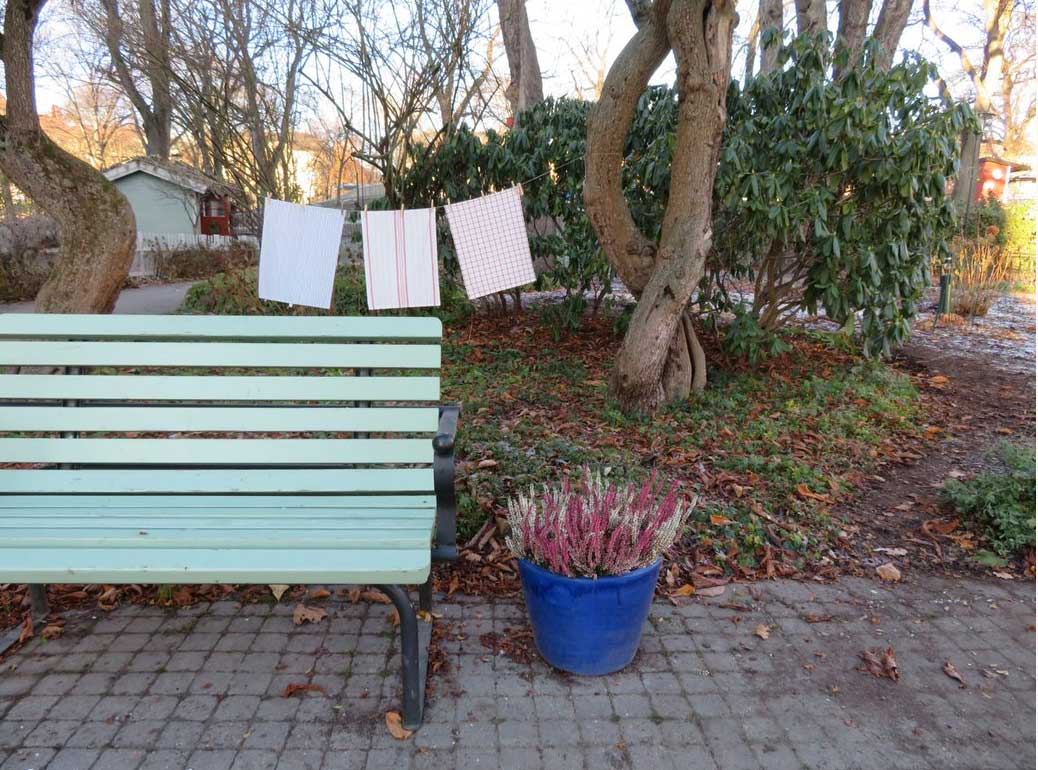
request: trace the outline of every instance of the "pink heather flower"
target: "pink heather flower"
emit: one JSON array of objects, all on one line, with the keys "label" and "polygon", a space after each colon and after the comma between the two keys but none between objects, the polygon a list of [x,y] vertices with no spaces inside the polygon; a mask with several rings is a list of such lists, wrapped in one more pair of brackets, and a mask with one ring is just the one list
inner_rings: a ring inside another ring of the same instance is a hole
[{"label": "pink heather flower", "polygon": [[508,518],[511,530],[505,542],[515,557],[528,559],[562,575],[591,577],[623,574],[654,563],[679,537],[695,500],[683,501],[677,483],[664,488],[654,472],[643,485],[615,485],[607,483],[600,475],[585,467],[580,481],[575,484],[566,477],[558,487],[531,488],[528,495],[520,495],[508,502]]}]

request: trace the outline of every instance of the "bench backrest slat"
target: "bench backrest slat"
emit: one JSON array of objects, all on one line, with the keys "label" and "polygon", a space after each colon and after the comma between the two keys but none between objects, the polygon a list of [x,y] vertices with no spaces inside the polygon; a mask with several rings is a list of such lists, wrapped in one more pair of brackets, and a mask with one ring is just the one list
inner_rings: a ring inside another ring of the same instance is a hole
[{"label": "bench backrest slat", "polygon": [[436,318],[410,317],[274,317],[252,316],[146,316],[20,314],[1,314],[0,319],[0,339],[56,339],[180,341],[201,340],[220,341],[351,342],[357,341],[424,342],[438,344],[442,336],[442,323]]},{"label": "bench backrest slat", "polygon": [[159,408],[142,408],[134,406],[92,406],[73,409],[55,406],[0,406],[0,426],[7,431],[64,431],[87,432],[168,431],[301,432],[349,432],[353,431],[376,432],[433,433],[437,428],[439,410],[435,407],[381,407],[359,408],[331,406],[325,407],[304,406],[272,407],[184,406],[170,405]]},{"label": "bench backrest slat", "polygon": [[0,344],[0,366],[114,366],[137,367],[205,367],[310,368],[415,368],[434,369],[440,367],[440,349],[438,345],[416,344],[237,343],[229,342],[136,342],[44,341],[40,342],[6,341]]},{"label": "bench backrest slat", "polygon": [[440,398],[439,378],[426,376],[391,377],[263,376],[225,376],[145,375],[121,376],[80,374],[73,376],[23,374],[19,375],[0,375],[0,399],[70,399],[96,401],[113,400],[238,402],[269,401],[402,401],[411,402],[436,401]]}]

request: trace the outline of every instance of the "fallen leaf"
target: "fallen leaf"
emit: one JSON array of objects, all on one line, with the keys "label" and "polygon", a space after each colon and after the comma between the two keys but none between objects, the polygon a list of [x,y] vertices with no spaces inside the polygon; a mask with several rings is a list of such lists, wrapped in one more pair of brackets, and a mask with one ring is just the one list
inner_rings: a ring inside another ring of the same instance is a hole
[{"label": "fallen leaf", "polygon": [[942,375],[936,375],[928,379],[928,384],[935,387],[938,387],[948,383],[950,379],[946,376]]},{"label": "fallen leaf", "polygon": [[943,669],[944,673],[951,678],[956,680],[960,683],[960,687],[964,688],[968,687],[960,672],[956,668],[949,660],[944,663]]},{"label": "fallen leaf", "polygon": [[54,639],[59,637],[63,634],[64,630],[63,626],[55,623],[45,626],[41,633],[41,638],[46,639]]},{"label": "fallen leaf", "polygon": [[695,593],[696,589],[692,584],[686,583],[679,588],[672,592],[672,595],[677,596],[691,596]]},{"label": "fallen leaf", "polygon": [[711,524],[717,526],[721,526],[733,523],[731,520],[724,516],[716,514],[711,514],[710,519]]},{"label": "fallen leaf", "polygon": [[828,622],[833,619],[833,615],[829,614],[823,614],[809,613],[804,616],[804,620],[808,623],[817,623]]},{"label": "fallen leaf", "polygon": [[403,727],[401,715],[397,712],[391,711],[386,713],[385,721],[388,730],[393,737],[399,740],[405,740],[409,738],[413,735],[413,731]]},{"label": "fallen leaf", "polygon": [[318,692],[327,695],[326,690],[320,685],[313,683],[289,683],[283,692],[282,697],[289,698],[301,693],[308,692]]},{"label": "fallen leaf", "polygon": [[865,668],[859,669],[880,678],[888,678],[894,681],[898,681],[900,677],[898,666],[895,657],[895,653],[893,647],[889,647],[885,650],[866,650],[859,654],[865,664]]},{"label": "fallen leaf", "polygon": [[24,643],[33,637],[34,633],[34,623],[31,615],[26,615],[22,625],[22,629],[18,639],[18,643]]},{"label": "fallen leaf", "polygon": [[908,551],[903,548],[896,548],[878,547],[873,549],[874,551],[886,554],[895,557],[902,557],[907,555]]},{"label": "fallen leaf", "polygon": [[331,592],[326,589],[316,589],[311,591],[308,598],[315,599],[320,599],[327,598],[331,596]]},{"label": "fallen leaf", "polygon": [[382,592],[375,589],[368,589],[360,592],[359,597],[377,603],[388,604],[392,601]]},{"label": "fallen leaf", "polygon": [[876,573],[882,580],[890,582],[899,582],[901,579],[901,573],[899,569],[891,563],[889,562],[876,567]]},{"label": "fallen leaf", "polygon": [[290,586],[286,584],[271,584],[269,587],[276,601],[280,601],[285,592],[287,591]]},{"label": "fallen leaf", "polygon": [[764,640],[770,639],[771,628],[766,624],[761,623],[755,628],[754,634]]},{"label": "fallen leaf", "polygon": [[800,483],[797,487],[797,492],[804,498],[822,501],[828,501],[830,500],[829,496],[816,493],[811,490],[806,483]]},{"label": "fallen leaf", "polygon": [[1014,580],[1015,576],[1009,573],[1001,571],[994,571],[993,574],[997,577],[1004,580]]},{"label": "fallen leaf", "polygon": [[498,467],[499,464],[498,461],[491,459],[486,459],[478,462],[477,467],[479,469],[490,469]]},{"label": "fallen leaf", "polygon": [[308,607],[300,602],[296,607],[293,613],[293,621],[295,625],[301,625],[306,622],[317,623],[327,617],[327,612],[321,608],[314,608]]}]

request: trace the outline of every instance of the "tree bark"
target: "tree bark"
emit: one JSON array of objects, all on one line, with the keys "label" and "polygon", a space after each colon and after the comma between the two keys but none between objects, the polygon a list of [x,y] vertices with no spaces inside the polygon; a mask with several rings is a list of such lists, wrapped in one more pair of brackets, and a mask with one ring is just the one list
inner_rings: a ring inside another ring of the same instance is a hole
[{"label": "tree bark", "polygon": [[543,83],[535,46],[530,29],[525,0],[497,0],[499,16],[510,74],[510,82],[505,91],[505,95],[511,107],[513,116],[543,100]]},{"label": "tree bark", "polygon": [[798,34],[812,33],[813,34],[827,31],[827,17],[825,0],[795,0],[797,26]]},{"label": "tree bark", "polygon": [[[760,74],[767,74],[775,70],[777,66],[778,54],[781,43],[784,26],[783,9],[783,0],[761,0],[761,37]],[[777,30],[778,35],[770,45],[766,44],[765,35],[769,29]]]},{"label": "tree bark", "polygon": [[892,66],[893,58],[906,25],[913,5],[913,0],[884,0],[872,35],[880,44],[882,49],[877,61],[879,68],[886,71]]},{"label": "tree bark", "polygon": [[[847,68],[852,69],[858,67],[864,46],[872,0],[842,0],[839,4],[839,16],[837,38],[837,46],[842,46],[848,53]],[[845,70],[834,65],[834,78],[839,79],[845,74]]]},{"label": "tree bark", "polygon": [[37,312],[111,313],[132,261],[135,243],[135,221],[127,200],[99,172],[59,148],[40,129],[36,108],[32,49],[39,12],[46,0],[8,0],[4,18],[2,53],[8,102],[6,115],[0,117],[0,170],[59,225],[60,249],[55,268],[36,298]]},{"label": "tree bark", "polygon": [[[602,97],[590,115],[585,195],[588,211],[607,256],[638,301],[627,333],[618,352],[611,383],[612,392],[627,413],[651,412],[668,403],[679,401],[705,385],[705,359],[688,315],[689,300],[701,280],[712,239],[712,191],[725,115],[725,100],[731,72],[731,40],[736,18],[733,4],[727,0],[658,0],[642,15],[641,26],[609,70]],[[671,49],[677,61],[678,125],[671,171],[670,194],[658,245],[651,242],[636,227],[622,191],[621,170],[624,143],[641,94],[648,80]]]}]

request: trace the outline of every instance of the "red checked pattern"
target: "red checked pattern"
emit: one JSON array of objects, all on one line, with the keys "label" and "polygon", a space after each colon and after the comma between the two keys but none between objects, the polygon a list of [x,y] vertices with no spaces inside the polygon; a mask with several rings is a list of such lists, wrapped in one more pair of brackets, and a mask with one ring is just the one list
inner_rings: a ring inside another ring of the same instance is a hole
[{"label": "red checked pattern", "polygon": [[521,202],[521,191],[518,186],[509,189],[464,202],[449,205],[445,208],[466,290],[470,300],[533,282],[535,277]]}]

